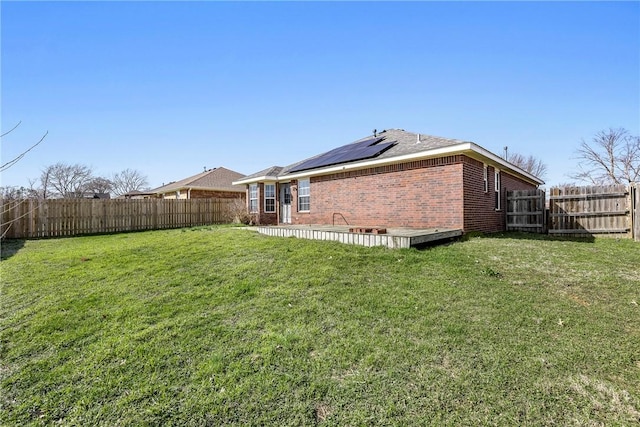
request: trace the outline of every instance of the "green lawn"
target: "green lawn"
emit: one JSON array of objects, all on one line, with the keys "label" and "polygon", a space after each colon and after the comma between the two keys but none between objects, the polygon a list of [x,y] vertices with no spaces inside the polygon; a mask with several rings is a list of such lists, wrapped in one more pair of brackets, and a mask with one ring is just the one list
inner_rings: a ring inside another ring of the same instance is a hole
[{"label": "green lawn", "polygon": [[316,425],[637,425],[640,421],[640,245],[628,240],[569,241],[516,234],[474,238],[418,251],[369,248],[291,238],[272,238],[231,226],[33,241],[11,241],[3,243],[1,314],[0,419],[2,425]]}]

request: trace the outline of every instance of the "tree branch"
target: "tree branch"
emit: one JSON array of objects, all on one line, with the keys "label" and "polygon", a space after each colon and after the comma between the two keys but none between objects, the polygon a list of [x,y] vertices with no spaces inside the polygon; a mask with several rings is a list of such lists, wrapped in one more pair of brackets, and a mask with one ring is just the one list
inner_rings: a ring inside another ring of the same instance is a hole
[{"label": "tree branch", "polygon": [[0,135],[0,138],[5,136],[13,131],[18,127],[20,126],[21,122],[20,120],[13,128],[6,132]]},{"label": "tree branch", "polygon": [[[2,172],[8,169],[14,165],[19,161],[30,151],[37,146],[45,139],[48,134],[48,130],[41,138],[40,140],[25,151],[13,159],[5,163],[0,166],[0,172]],[[6,132],[3,136],[10,132],[12,131]],[[15,129],[18,126],[16,125],[17,126],[13,128]]]}]

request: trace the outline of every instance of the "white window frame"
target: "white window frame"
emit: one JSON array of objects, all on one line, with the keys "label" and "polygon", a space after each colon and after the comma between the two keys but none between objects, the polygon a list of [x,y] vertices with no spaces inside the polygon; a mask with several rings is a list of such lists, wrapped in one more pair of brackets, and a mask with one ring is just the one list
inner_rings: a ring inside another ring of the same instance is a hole
[{"label": "white window frame", "polygon": [[488,165],[485,164],[483,167],[483,184],[484,192],[487,193],[488,191],[489,186],[488,183]]},{"label": "white window frame", "polygon": [[[276,213],[276,183],[264,183],[264,213]],[[270,210],[268,207],[268,201],[272,201],[272,207]],[[272,189],[272,192],[269,190]]]},{"label": "white window frame", "polygon": [[255,183],[253,184],[249,184],[249,212],[252,213],[257,213],[258,211],[258,185],[259,184]]},{"label": "white window frame", "polygon": [[495,169],[494,177],[495,197],[495,210],[497,211],[501,210],[501,180],[500,171],[499,169]]},{"label": "white window frame", "polygon": [[[298,181],[298,212],[306,212],[310,211],[310,179],[302,179]],[[303,209],[302,206],[306,206],[306,209]],[[307,201],[303,201],[304,198]]]}]

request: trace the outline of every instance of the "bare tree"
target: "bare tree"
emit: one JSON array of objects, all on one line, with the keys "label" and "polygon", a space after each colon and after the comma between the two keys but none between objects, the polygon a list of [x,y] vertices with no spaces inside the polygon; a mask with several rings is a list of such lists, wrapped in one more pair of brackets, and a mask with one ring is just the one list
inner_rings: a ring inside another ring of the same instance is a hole
[{"label": "bare tree", "polygon": [[99,177],[95,177],[88,182],[86,186],[85,191],[97,193],[110,193],[113,188],[113,182],[107,178]]},{"label": "bare tree", "polygon": [[531,155],[526,157],[518,153],[513,153],[508,155],[508,161],[516,166],[533,175],[543,180],[548,170],[546,165],[539,159]]},{"label": "bare tree", "polygon": [[640,180],[640,137],[631,135],[625,128],[614,129],[610,128],[595,134],[590,143],[582,140],[580,147],[577,151],[579,160],[578,171],[570,178],[588,182],[594,185],[609,184],[624,184]]},{"label": "bare tree", "polygon": [[5,186],[0,188],[0,199],[7,200],[18,200],[28,198],[29,189],[25,187],[21,186],[20,187],[16,186]]},{"label": "bare tree", "polygon": [[26,197],[44,199],[59,197],[64,198],[82,198],[88,193],[110,193],[118,195],[131,191],[144,189],[147,185],[147,178],[138,171],[127,169],[114,175],[113,179],[94,176],[91,168],[81,164],[68,164],[59,162],[43,169],[39,178],[29,180],[29,188],[23,193]]},{"label": "bare tree", "polygon": [[29,179],[29,198],[46,199],[51,198],[53,195],[50,187],[51,168],[49,167],[41,171],[40,177],[36,179]]},{"label": "bare tree", "polygon": [[147,177],[137,170],[127,169],[113,175],[112,181],[113,185],[112,189],[115,196],[119,196],[133,191],[146,189],[148,185],[148,181]]},{"label": "bare tree", "polygon": [[48,185],[44,188],[62,198],[82,198],[85,192],[90,182],[94,179],[91,168],[85,165],[77,164],[72,165],[59,162],[46,168],[42,173],[48,177]]}]

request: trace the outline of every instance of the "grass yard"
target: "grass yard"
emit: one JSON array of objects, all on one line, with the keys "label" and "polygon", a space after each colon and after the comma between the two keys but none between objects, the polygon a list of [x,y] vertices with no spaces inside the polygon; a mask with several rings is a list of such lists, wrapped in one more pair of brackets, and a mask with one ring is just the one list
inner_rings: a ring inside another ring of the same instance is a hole
[{"label": "grass yard", "polygon": [[603,239],[582,242],[516,234],[473,238],[420,251],[361,247],[291,238],[271,238],[231,226],[33,241],[7,241],[2,246],[1,280],[0,425],[94,425],[117,426],[160,425],[200,426],[205,425],[559,425],[563,426],[638,425],[640,418],[640,244],[627,240]]}]

